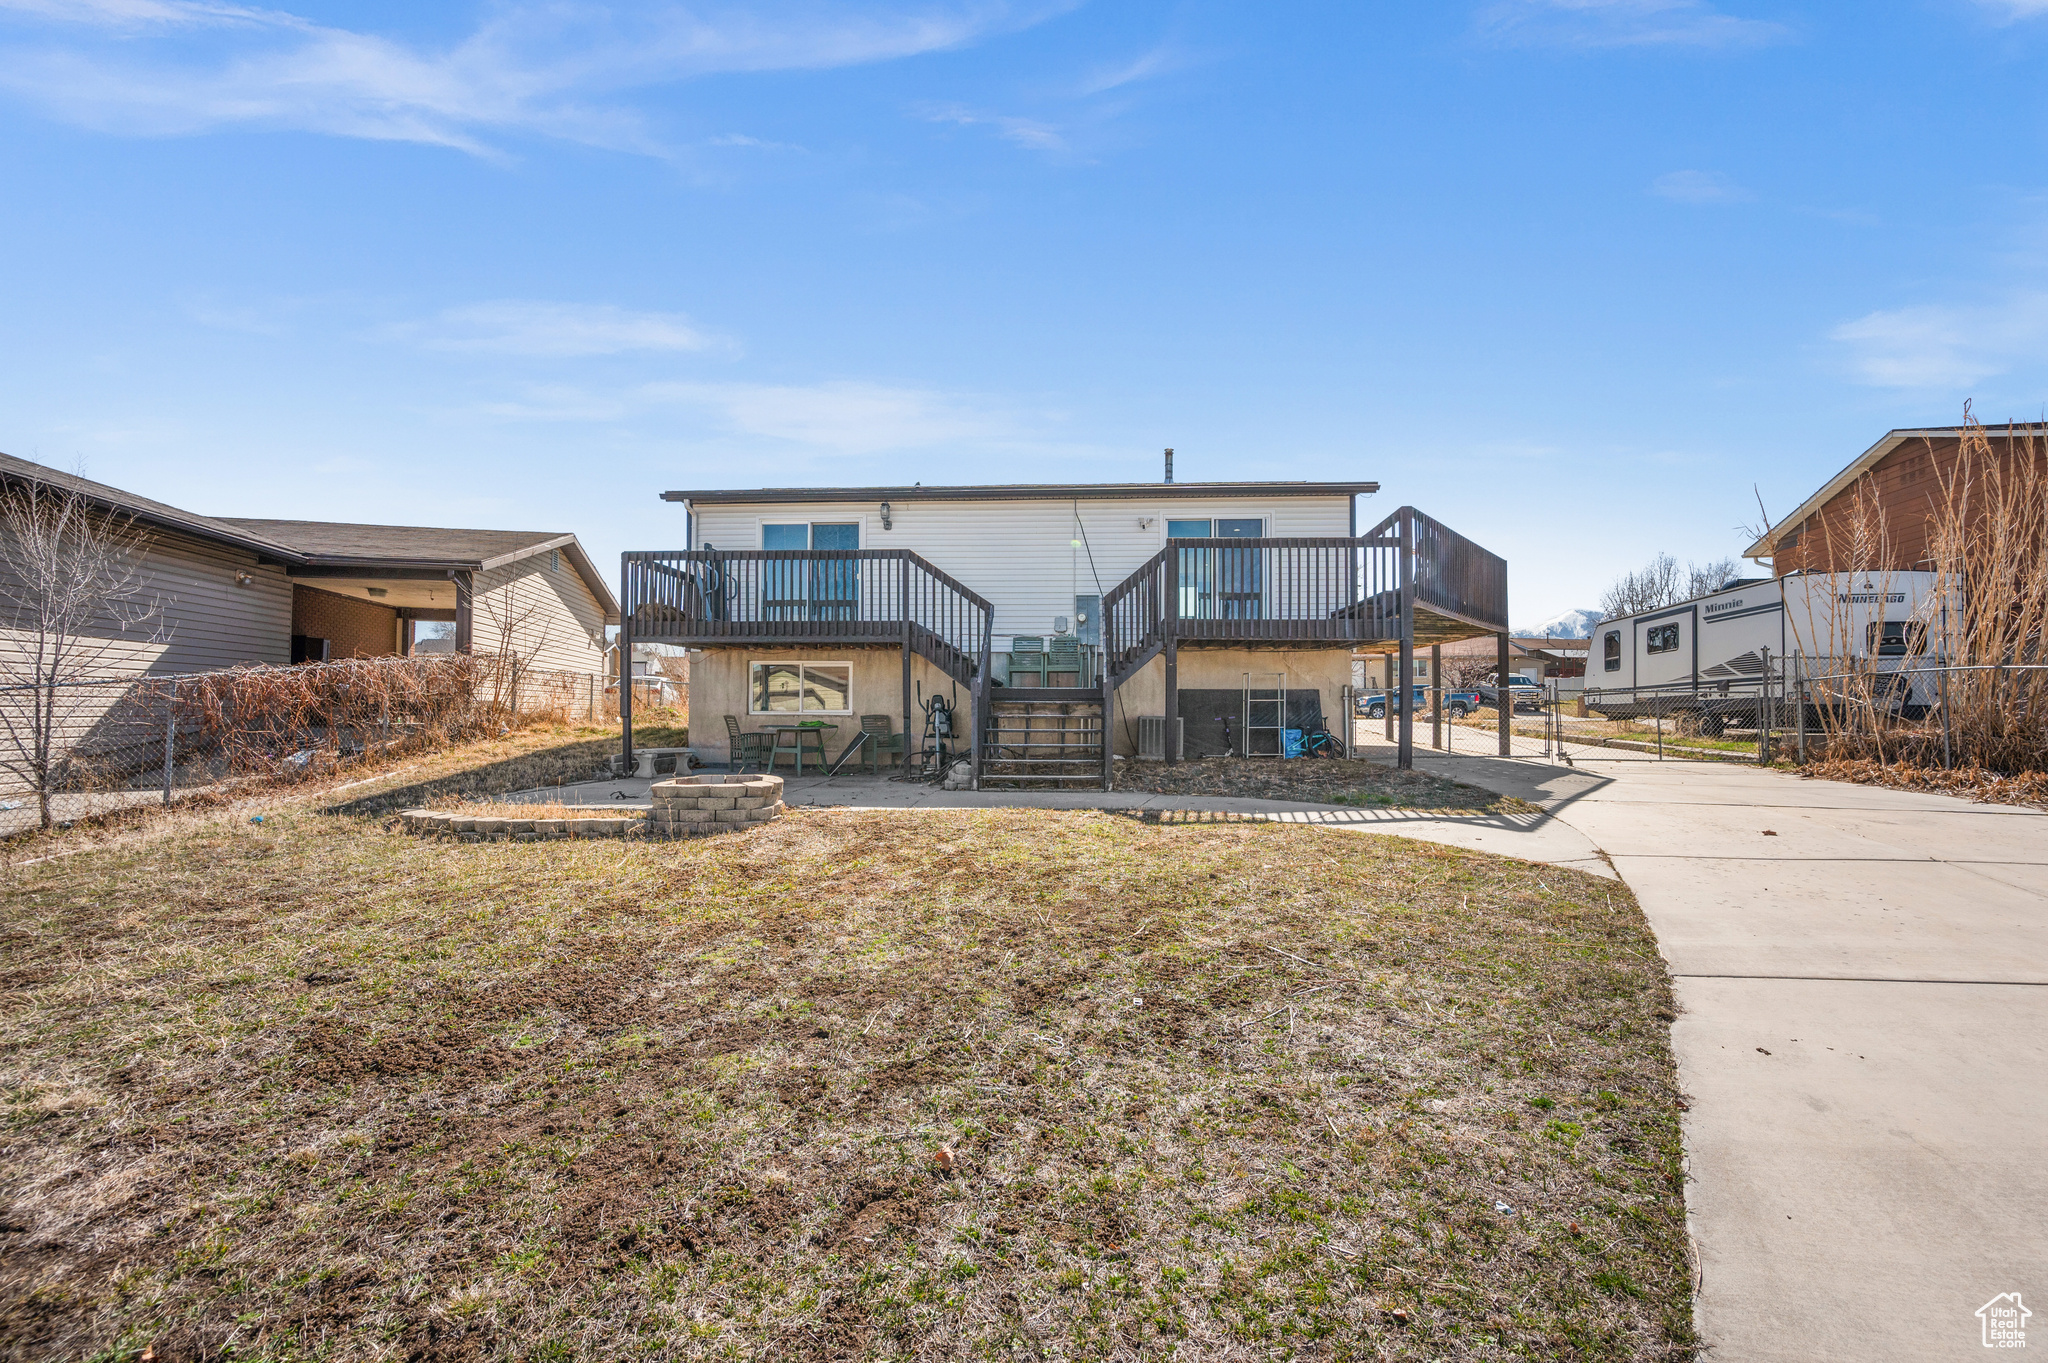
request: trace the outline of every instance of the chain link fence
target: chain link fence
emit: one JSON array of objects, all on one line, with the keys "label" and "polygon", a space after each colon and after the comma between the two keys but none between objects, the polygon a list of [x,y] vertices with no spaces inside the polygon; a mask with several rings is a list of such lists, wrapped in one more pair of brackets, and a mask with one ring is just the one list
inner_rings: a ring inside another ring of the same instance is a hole
[{"label": "chain link fence", "polygon": [[[1863,759],[1931,768],[1971,767],[2009,774],[2048,771],[2048,665],[2036,663],[1875,665],[1841,659],[1763,655],[1749,675],[1707,682],[1613,689],[1566,687],[1554,680],[1518,703],[1509,723],[1516,754],[1562,760],[1582,753],[1606,760],[1687,760],[1757,762]],[[1499,712],[1490,703],[1472,711],[1432,687],[1413,721],[1416,752],[1488,758],[1499,754]],[[1353,718],[1353,746],[1374,749],[1394,741],[1398,717]]]},{"label": "chain link fence", "polygon": [[429,748],[539,719],[604,721],[617,716],[616,692],[596,673],[550,672],[486,654],[433,657],[358,659],[283,667],[248,667],[173,676],[93,678],[0,688],[0,835],[186,796],[322,774],[363,758]]}]

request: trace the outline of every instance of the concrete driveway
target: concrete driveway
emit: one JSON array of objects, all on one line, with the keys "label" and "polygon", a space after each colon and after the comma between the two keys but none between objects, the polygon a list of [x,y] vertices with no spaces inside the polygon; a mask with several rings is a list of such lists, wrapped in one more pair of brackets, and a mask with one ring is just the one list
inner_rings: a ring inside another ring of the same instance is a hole
[{"label": "concrete driveway", "polygon": [[1606,856],[1639,897],[1673,972],[1682,1013],[1673,1036],[1688,1111],[1689,1205],[1700,1265],[1697,1317],[1712,1358],[1736,1363],[1959,1359],[1985,1356],[1978,1308],[2011,1291],[2040,1316],[2031,1343],[2048,1348],[2048,814],[1949,798],[1803,779],[1744,765],[1576,757],[1580,766],[1423,757],[1420,765],[1536,799]]}]

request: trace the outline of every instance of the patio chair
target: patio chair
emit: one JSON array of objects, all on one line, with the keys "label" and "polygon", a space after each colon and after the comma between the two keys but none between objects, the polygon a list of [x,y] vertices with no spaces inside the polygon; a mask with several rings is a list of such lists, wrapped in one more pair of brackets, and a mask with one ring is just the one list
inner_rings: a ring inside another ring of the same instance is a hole
[{"label": "patio chair", "polygon": [[757,763],[764,769],[771,758],[770,740],[772,736],[765,733],[742,731],[735,716],[728,714],[724,717],[728,733],[729,769],[734,772],[745,771],[748,763]]},{"label": "patio chair", "polygon": [[879,775],[880,766],[886,761],[891,766],[900,764],[904,750],[904,736],[894,732],[892,718],[887,715],[862,715],[861,730],[865,742],[858,761],[866,764],[873,773]]},{"label": "patio chair", "polygon": [[1019,678],[1029,677],[1031,686],[1043,687],[1046,683],[1046,662],[1043,637],[1038,636],[1014,636],[1010,648],[1009,685],[1018,686],[1027,684]]},{"label": "patio chair", "polygon": [[1049,687],[1079,687],[1082,683],[1082,660],[1078,635],[1066,634],[1053,636],[1046,652],[1044,666],[1045,685]]}]

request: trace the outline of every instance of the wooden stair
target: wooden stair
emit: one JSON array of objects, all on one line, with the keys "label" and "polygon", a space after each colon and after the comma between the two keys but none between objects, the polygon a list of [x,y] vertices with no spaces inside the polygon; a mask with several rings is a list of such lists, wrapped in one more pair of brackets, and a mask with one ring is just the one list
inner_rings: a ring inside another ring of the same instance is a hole
[{"label": "wooden stair", "polygon": [[982,790],[1102,790],[1102,706],[1098,692],[1080,692],[1075,699],[1047,700],[992,699],[983,744]]}]

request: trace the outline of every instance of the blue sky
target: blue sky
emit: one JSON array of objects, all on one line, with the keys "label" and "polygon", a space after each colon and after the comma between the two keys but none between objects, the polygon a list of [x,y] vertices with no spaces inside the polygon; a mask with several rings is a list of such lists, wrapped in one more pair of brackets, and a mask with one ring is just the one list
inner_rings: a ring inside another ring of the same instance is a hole
[{"label": "blue sky", "polygon": [[1502,0],[1321,4],[932,0],[869,4],[300,4],[284,10],[196,0],[0,0],[0,448],[209,513],[575,530],[602,559],[680,539],[664,487],[1152,479],[1169,444],[1181,478],[1377,478],[1363,523],[1408,501],[1508,557],[1517,623],[1593,602],[1604,583],[1660,550],[1702,559],[1740,551],[1757,502],[1780,515],[1889,427],[1953,422],[1967,397],[1985,419],[2040,417],[2048,385],[2048,172],[2043,160],[2048,0]]}]

